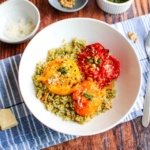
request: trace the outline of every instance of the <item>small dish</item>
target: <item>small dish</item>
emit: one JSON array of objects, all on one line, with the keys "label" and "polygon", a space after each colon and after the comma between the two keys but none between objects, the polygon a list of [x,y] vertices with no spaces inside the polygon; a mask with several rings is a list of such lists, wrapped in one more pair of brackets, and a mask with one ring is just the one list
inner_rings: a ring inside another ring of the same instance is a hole
[{"label": "small dish", "polygon": [[1,25],[0,32],[0,41],[13,44],[17,43],[21,43],[26,41],[33,37],[37,31],[40,24],[40,15],[39,11],[35,5],[29,1],[21,0],[14,0],[10,1],[7,1],[3,2],[0,6],[0,27]]},{"label": "small dish", "polygon": [[119,3],[109,2],[111,1],[105,0],[96,0],[98,6],[104,11],[110,14],[120,14],[128,10],[130,7],[133,1],[134,0],[129,0],[125,2]]},{"label": "small dish", "polygon": [[60,0],[48,0],[51,6],[60,11],[65,12],[75,12],[80,10],[81,9],[87,4],[88,0],[75,0],[75,6],[71,8],[66,8],[62,6],[61,5],[59,1]]}]

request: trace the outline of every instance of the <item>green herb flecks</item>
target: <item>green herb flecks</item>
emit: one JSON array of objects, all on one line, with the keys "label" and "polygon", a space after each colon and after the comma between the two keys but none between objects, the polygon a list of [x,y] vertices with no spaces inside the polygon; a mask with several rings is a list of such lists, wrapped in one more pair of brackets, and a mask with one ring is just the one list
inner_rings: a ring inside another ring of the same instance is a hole
[{"label": "green herb flecks", "polygon": [[89,58],[88,61],[89,63],[94,64],[94,58]]},{"label": "green herb flecks", "polygon": [[92,100],[93,96],[89,94],[85,93],[83,93],[83,96],[90,100]]},{"label": "green herb flecks", "polygon": [[97,61],[98,66],[100,66],[102,62],[99,58]]},{"label": "green herb flecks", "polygon": [[89,58],[88,61],[89,63],[98,65],[99,66],[100,66],[102,62],[101,59],[94,60],[96,59],[94,58]]},{"label": "green herb flecks", "polygon": [[116,97],[116,90],[114,89],[108,89],[106,90],[107,96],[106,95],[107,99],[111,99]]},{"label": "green herb flecks", "polygon": [[68,71],[65,67],[61,67],[56,71],[58,71],[62,74],[67,74],[68,72]]}]

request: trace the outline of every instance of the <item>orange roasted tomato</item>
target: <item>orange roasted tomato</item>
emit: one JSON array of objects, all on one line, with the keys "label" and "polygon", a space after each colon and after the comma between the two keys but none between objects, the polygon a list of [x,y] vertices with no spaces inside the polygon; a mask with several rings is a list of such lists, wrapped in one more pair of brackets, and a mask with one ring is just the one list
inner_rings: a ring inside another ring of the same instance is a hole
[{"label": "orange roasted tomato", "polygon": [[[78,89],[73,92],[73,105],[74,109],[79,115],[84,116],[89,116],[95,113],[100,105],[102,104],[103,100],[103,98],[106,94],[106,89],[108,88],[99,89],[99,87],[92,79],[88,80],[90,79],[86,80],[85,80],[79,85]],[[108,87],[111,88],[114,86],[112,85],[110,86]]]},{"label": "orange roasted tomato", "polygon": [[38,80],[43,82],[47,87],[49,90],[50,91],[56,94],[62,95],[66,95],[71,94],[78,86],[79,81],[80,83],[81,77],[80,72],[78,67],[76,63],[72,60],[67,58],[58,58],[48,63],[44,69],[43,73],[38,79]]}]

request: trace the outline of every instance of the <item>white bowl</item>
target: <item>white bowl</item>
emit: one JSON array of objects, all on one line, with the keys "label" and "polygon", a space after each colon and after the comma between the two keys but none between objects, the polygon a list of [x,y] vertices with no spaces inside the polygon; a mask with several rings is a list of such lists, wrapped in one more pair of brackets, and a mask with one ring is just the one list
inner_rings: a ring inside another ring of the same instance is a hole
[{"label": "white bowl", "polygon": [[32,3],[28,1],[22,0],[11,0],[13,1],[9,1],[3,2],[0,6],[0,41],[2,41],[8,43],[21,43],[26,41],[33,37],[37,31],[40,24],[40,15],[38,10],[36,6]]},{"label": "white bowl", "polygon": [[[68,19],[57,22],[48,26],[38,33],[30,42],[26,48],[24,52],[20,63],[19,70],[19,80],[20,90],[22,94],[24,101],[29,109],[38,120],[48,127],[59,132],[74,135],[91,135],[103,132],[115,126],[122,121],[132,108],[135,102],[139,92],[141,84],[141,72],[139,63],[135,52],[133,48],[126,38],[114,28],[107,24],[98,20],[87,18],[71,18],[73,19]],[[61,46],[63,40],[68,41],[75,37],[81,39],[85,39],[88,44],[99,42],[107,49],[109,49],[111,54],[120,61],[121,69],[121,73],[116,83],[117,95],[115,99],[113,99],[113,108],[95,117],[89,122],[83,125],[70,121],[64,121],[59,117],[46,110],[43,104],[40,100],[36,98],[32,77],[34,73],[36,64],[46,58],[48,50],[52,48]]]},{"label": "white bowl", "polygon": [[111,14],[120,14],[128,10],[130,7],[133,1],[134,0],[128,0],[127,2],[121,3],[117,3],[111,2],[107,0],[96,0],[98,6],[104,11]]}]

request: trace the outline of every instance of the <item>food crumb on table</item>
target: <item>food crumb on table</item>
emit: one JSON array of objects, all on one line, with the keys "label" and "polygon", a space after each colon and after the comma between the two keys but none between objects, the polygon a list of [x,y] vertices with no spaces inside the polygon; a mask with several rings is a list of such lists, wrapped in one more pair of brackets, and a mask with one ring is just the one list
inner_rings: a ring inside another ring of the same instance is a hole
[{"label": "food crumb on table", "polygon": [[137,33],[134,33],[128,32],[128,36],[130,39],[131,40],[135,42],[133,43],[137,43],[138,42],[138,38],[136,34]]}]

